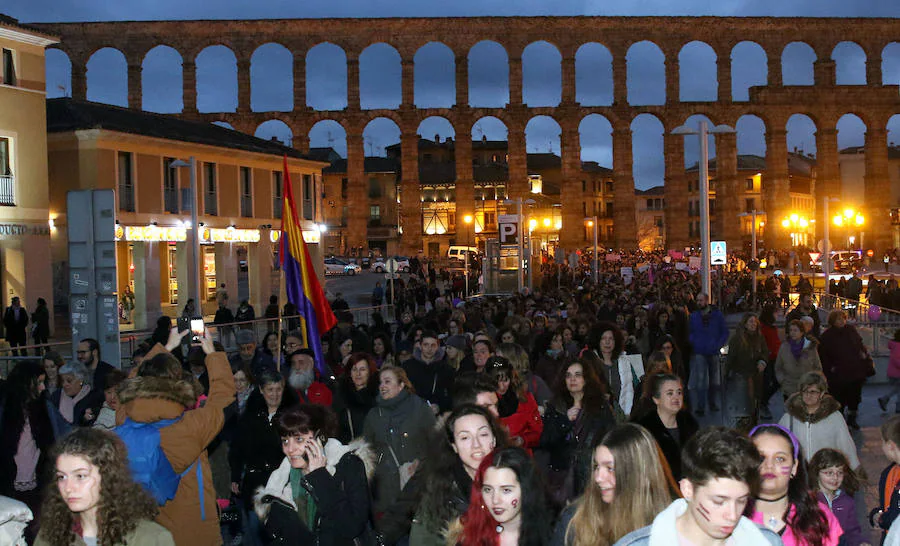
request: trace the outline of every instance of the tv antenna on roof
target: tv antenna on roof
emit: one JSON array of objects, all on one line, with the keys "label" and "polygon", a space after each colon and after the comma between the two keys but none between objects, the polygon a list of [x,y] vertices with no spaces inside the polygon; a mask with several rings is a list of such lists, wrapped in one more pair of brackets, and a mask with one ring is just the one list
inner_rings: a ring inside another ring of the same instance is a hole
[{"label": "tv antenna on roof", "polygon": [[334,138],[331,131],[328,131],[327,134],[327,141],[328,143],[331,148],[334,141]]},{"label": "tv antenna on roof", "polygon": [[366,145],[368,146],[369,154],[370,157],[374,155],[373,152],[373,143],[371,137],[366,137],[365,140]]},{"label": "tv antenna on roof", "polygon": [[479,139],[484,136],[484,133],[480,125],[480,123],[478,123],[475,125],[475,129],[476,129],[478,133]]}]

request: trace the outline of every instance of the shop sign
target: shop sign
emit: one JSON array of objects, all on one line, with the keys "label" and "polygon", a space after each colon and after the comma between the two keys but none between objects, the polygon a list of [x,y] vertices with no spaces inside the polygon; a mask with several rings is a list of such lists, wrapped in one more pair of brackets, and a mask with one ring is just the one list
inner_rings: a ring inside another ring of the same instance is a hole
[{"label": "shop sign", "polygon": [[0,237],[13,236],[36,235],[50,235],[50,228],[49,224],[40,225],[18,224],[4,224],[0,224]]},{"label": "shop sign", "polygon": [[164,227],[151,225],[145,226],[125,226],[117,225],[115,229],[115,239],[133,242],[182,242],[186,240],[186,229],[182,227]]},{"label": "shop sign", "polygon": [[[305,243],[310,244],[318,244],[321,240],[321,233],[317,230],[303,230],[302,232]],[[270,231],[270,241],[274,244],[279,242],[281,233],[281,231],[279,230],[274,229]]]},{"label": "shop sign", "polygon": [[230,227],[225,229],[217,228],[202,228],[200,232],[200,243],[234,242],[241,242],[252,243],[259,242],[260,238],[260,234],[258,229],[241,229]]}]

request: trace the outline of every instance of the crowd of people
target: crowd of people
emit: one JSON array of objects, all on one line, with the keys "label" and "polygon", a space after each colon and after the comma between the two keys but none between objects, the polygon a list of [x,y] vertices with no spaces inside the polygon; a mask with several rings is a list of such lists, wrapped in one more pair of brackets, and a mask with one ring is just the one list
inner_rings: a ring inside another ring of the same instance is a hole
[{"label": "crowd of people", "polygon": [[[881,477],[879,502],[867,523],[856,519],[862,476],[854,438],[861,390],[870,370],[868,352],[843,310],[830,313],[824,330],[808,292],[777,328],[775,304],[743,316],[734,329],[689,272],[661,260],[623,277],[619,267],[607,266],[596,285],[588,279],[502,298],[461,299],[451,288],[433,293],[426,274],[413,281],[413,298],[400,298],[393,323],[375,314],[369,324],[357,324],[342,298],[334,306],[339,324],[322,339],[322,362],[299,331],[270,331],[258,340],[252,330],[233,325],[237,352],[229,356],[207,335],[192,344],[166,320],[135,355],[128,375],[104,363],[96,340],[83,340],[72,363],[54,354],[17,364],[0,391],[0,494],[25,504],[35,516],[25,536],[38,545],[246,544],[395,545],[594,545],[715,544],[868,545],[867,526],[889,530],[900,510],[900,415],[886,419],[881,429],[884,452],[892,463]],[[135,461],[134,445],[145,445],[168,470]],[[777,424],[767,413],[770,399],[780,392],[787,411]],[[729,428],[699,424],[717,414]],[[430,287],[421,302],[418,286]]]}]

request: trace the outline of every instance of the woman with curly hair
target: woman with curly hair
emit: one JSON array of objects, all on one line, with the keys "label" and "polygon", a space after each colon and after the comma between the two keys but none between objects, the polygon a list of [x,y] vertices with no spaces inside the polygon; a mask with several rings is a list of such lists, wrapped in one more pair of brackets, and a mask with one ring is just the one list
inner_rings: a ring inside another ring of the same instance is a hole
[{"label": "woman with curly hair", "polygon": [[752,521],[780,534],[785,546],[837,546],[842,530],[837,519],[824,503],[818,502],[808,483],[806,462],[800,451],[799,441],[789,430],[779,425],[768,424],[758,426],[750,431],[750,436],[764,460],[759,468],[760,476],[760,488],[754,503]]},{"label": "woman with curly hair", "polygon": [[635,375],[644,370],[634,370],[629,360],[626,358],[624,333],[615,325],[607,322],[601,322],[593,330],[590,344],[600,358],[600,364],[595,371],[604,379],[609,387],[616,410],[627,416],[631,413],[635,394],[634,389]]},{"label": "woman with curly hair", "polygon": [[611,429],[593,451],[593,476],[582,497],[563,511],[550,544],[554,546],[607,546],[613,544],[628,533],[650,524],[678,495],[677,488],[665,460],[661,455],[653,436],[644,428],[635,424],[627,424]]},{"label": "woman with curly hair", "polygon": [[510,447],[492,453],[484,458],[474,479],[468,510],[458,521],[451,525],[447,543],[462,546],[542,546],[546,544],[550,534],[550,520],[539,475],[532,458],[522,448]]},{"label": "woman with curly hair", "polygon": [[544,429],[541,439],[541,446],[549,451],[550,457],[547,479],[550,491],[557,508],[561,508],[565,503],[581,493],[589,480],[592,449],[596,438],[602,437],[615,423],[606,386],[598,377],[592,366],[576,361],[561,369],[557,379],[554,398],[547,406],[543,415]]},{"label": "woman with curly hair", "polygon": [[350,360],[349,372],[337,380],[334,395],[333,408],[338,417],[339,423],[339,429],[338,440],[346,444],[362,434],[363,423],[368,413],[375,406],[375,399],[378,393],[378,371],[374,357],[370,354],[361,352],[353,354]]},{"label": "woman with curly hair", "polygon": [[80,428],[63,438],[54,449],[56,487],[49,487],[43,505],[43,519],[35,546],[139,546],[143,545],[164,546],[176,544],[169,531],[153,521],[159,510],[156,502],[131,477],[125,445],[115,434],[98,429]]}]

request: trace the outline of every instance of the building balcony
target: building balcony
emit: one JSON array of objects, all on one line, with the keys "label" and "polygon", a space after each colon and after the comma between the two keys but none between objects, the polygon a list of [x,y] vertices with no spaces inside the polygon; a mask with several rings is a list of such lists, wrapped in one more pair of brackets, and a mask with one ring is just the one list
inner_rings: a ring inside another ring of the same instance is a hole
[{"label": "building balcony", "polygon": [[0,175],[0,206],[16,206],[15,197],[15,177],[12,175]]}]

